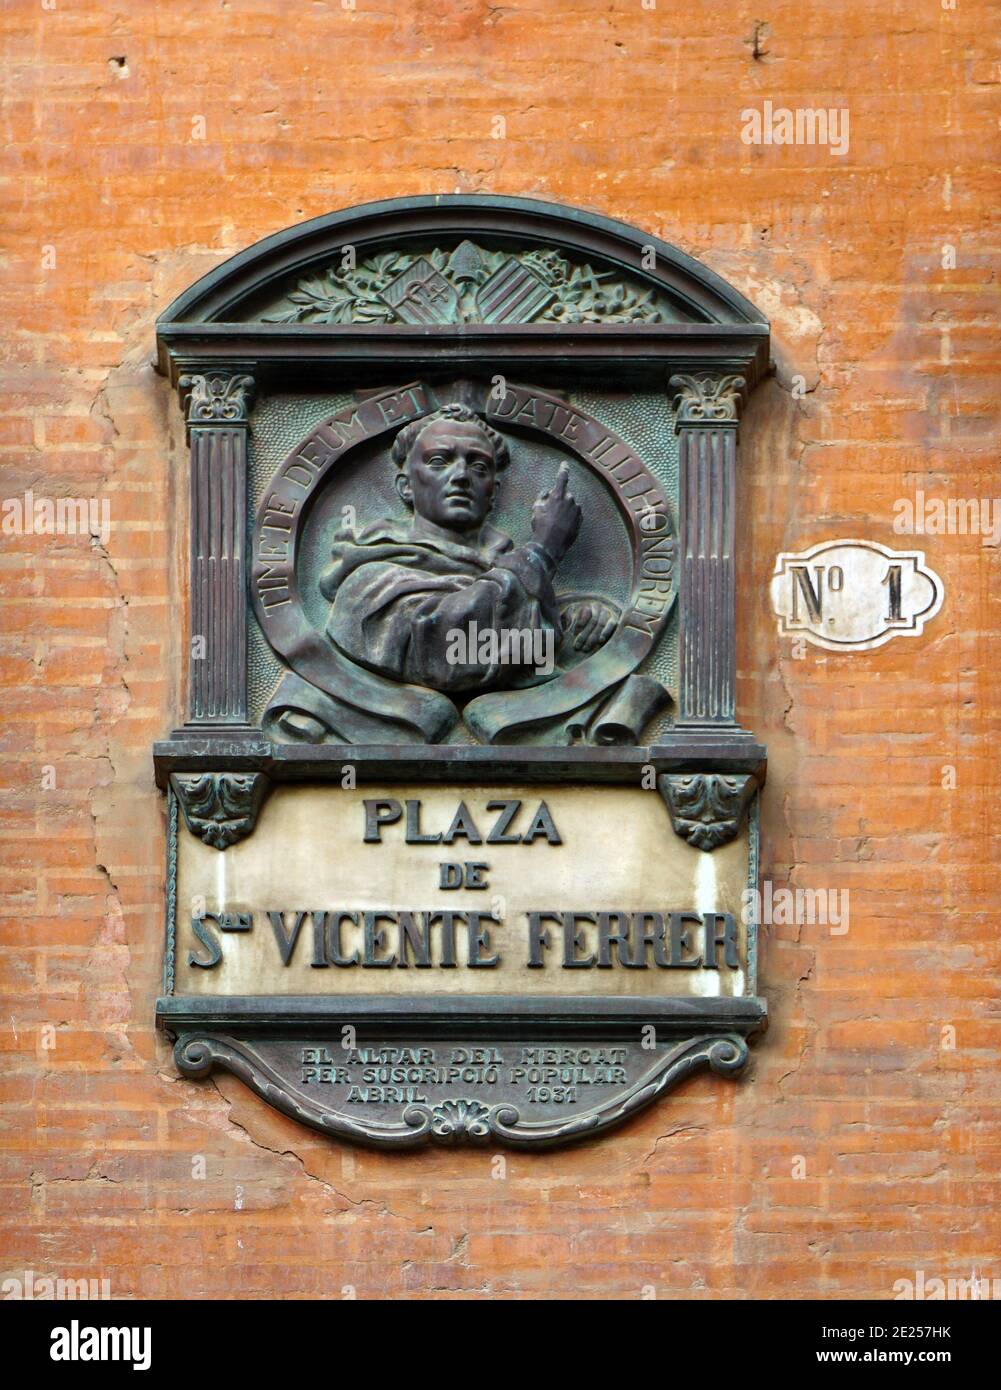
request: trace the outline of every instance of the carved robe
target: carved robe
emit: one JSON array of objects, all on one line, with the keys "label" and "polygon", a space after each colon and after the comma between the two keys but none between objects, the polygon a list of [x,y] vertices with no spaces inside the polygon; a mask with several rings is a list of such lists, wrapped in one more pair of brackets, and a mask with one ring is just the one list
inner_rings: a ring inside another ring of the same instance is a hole
[{"label": "carved robe", "polygon": [[558,649],[561,627],[550,557],[534,542],[518,547],[501,531],[484,525],[477,548],[444,537],[413,538],[409,521],[383,520],[359,532],[339,532],[319,587],[331,604],[325,634],[306,628],[291,655],[293,664],[271,696],[261,724],[268,737],[283,740],[361,744],[418,744],[444,741],[461,717],[483,743],[510,741],[511,732],[544,725],[558,741],[637,742],[640,730],[670,699],[659,680],[633,673],[649,644],[646,630],[621,626],[611,640],[581,663],[547,677],[528,664],[477,661],[478,648],[467,641],[464,661],[449,661],[450,634],[513,630],[543,638],[508,650],[508,658]]},{"label": "carved robe", "polygon": [[534,667],[516,662],[479,664],[474,650],[466,650],[466,662],[447,659],[456,652],[455,632],[512,630],[544,636],[534,649],[554,651],[560,635],[560,618],[552,581],[554,564],[543,548],[533,542],[517,547],[505,533],[484,525],[478,547],[446,538],[412,536],[409,522],[387,519],[374,523],[358,533],[342,532],[334,539],[331,564],[321,579],[321,592],[333,601],[326,631],[332,642],[352,660],[386,677],[444,692],[463,692],[523,684],[533,679]]}]

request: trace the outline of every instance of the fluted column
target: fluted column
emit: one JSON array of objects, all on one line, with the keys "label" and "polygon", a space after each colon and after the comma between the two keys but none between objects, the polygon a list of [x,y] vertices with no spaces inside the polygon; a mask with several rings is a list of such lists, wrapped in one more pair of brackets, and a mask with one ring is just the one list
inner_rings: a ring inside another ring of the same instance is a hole
[{"label": "fluted column", "polygon": [[736,654],[735,643],[735,503],[736,447],[739,412],[746,385],[741,376],[710,373],[671,376],[680,461],[679,497],[680,567],[679,727],[718,733],[737,728],[735,716]]},{"label": "fluted column", "polygon": [[247,726],[247,665],[245,557],[247,514],[247,444],[254,379],[244,372],[225,370],[181,376],[179,383],[186,414],[190,454],[190,520],[191,534],[189,678],[189,725],[206,732]]}]

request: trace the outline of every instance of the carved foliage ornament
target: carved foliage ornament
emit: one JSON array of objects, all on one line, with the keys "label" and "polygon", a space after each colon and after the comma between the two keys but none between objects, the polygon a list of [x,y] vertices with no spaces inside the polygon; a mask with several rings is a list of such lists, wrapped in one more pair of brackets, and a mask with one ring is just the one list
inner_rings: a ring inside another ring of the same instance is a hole
[{"label": "carved foliage ornament", "polygon": [[186,374],[179,379],[179,386],[186,399],[188,425],[209,424],[247,424],[254,391],[254,379],[249,374]]},{"label": "carved foliage ornament", "polygon": [[738,421],[743,398],[746,393],[746,380],[740,375],[717,375],[704,373],[672,375],[669,385],[674,394],[673,401],[677,426]]},{"label": "carved foliage ornament", "polygon": [[552,249],[538,249],[516,254],[483,248],[466,239],[451,251],[439,248],[416,254],[389,253],[301,278],[277,306],[263,316],[265,322],[338,324],[353,323],[396,323],[430,325],[473,323],[654,323],[675,321],[680,317],[663,295],[641,283],[625,280],[617,270],[594,269],[590,264],[575,264]]},{"label": "carved foliage ornament", "polygon": [[688,775],[662,775],[657,781],[669,810],[674,830],[690,844],[702,850],[711,851],[733,840],[738,834],[744,811],[757,787],[756,779],[749,775],[696,774]]},{"label": "carved foliage ornament", "polygon": [[172,774],[170,782],[180,802],[188,829],[206,844],[221,850],[250,834],[255,827],[258,813],[269,784],[265,774],[206,773],[202,774]]}]

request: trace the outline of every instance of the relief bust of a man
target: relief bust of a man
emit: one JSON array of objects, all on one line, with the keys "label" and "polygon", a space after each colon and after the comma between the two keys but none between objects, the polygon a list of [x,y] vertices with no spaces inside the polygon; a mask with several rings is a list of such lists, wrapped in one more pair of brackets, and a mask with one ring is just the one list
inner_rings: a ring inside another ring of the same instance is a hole
[{"label": "relief bust of a man", "polygon": [[[551,655],[566,634],[579,654],[596,650],[614,630],[617,614],[610,604],[558,604],[553,584],[556,569],[578,535],[582,511],[568,490],[569,473],[564,463],[552,488],[540,495],[533,508],[530,539],[521,546],[488,522],[502,472],[510,460],[505,440],[467,406],[452,403],[402,429],[392,445],[397,492],[410,517],[382,519],[359,530],[339,532],[319,587],[331,604],[326,633],[336,648],[358,664],[385,677],[454,694],[529,684],[552,671]],[[455,633],[517,631],[535,639],[518,646],[495,649],[493,660],[455,644]],[[540,673],[538,656],[545,651],[551,658]]]}]

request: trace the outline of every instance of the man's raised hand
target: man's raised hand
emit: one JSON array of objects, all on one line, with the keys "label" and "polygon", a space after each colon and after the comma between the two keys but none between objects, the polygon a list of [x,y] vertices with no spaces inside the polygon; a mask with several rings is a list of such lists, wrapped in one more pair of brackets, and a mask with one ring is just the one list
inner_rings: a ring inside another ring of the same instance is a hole
[{"label": "man's raised hand", "polygon": [[533,540],[542,545],[556,564],[561,560],[576,538],[582,521],[582,510],[568,490],[569,480],[569,469],[567,463],[561,463],[554,486],[540,495],[533,507],[532,530]]}]

